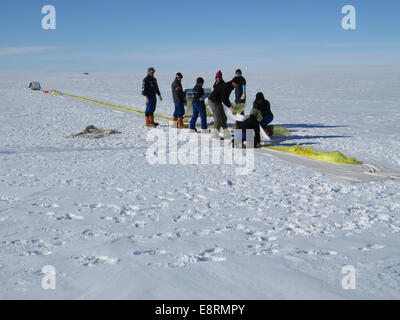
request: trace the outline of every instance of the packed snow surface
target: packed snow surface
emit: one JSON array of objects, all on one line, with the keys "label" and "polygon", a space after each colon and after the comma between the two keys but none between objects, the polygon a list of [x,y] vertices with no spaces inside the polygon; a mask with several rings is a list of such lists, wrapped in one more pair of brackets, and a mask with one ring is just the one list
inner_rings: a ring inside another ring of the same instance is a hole
[{"label": "packed snow surface", "polygon": [[[84,101],[25,90],[31,81],[39,81],[44,89],[52,89],[118,104],[143,109],[144,101],[140,93],[143,74],[138,72],[114,73],[31,73],[1,72],[0,80],[0,298],[7,299],[86,299],[90,298],[133,299],[329,299],[400,299],[400,180],[389,180],[355,184],[344,182],[302,166],[255,152],[254,167],[247,175],[236,175],[234,165],[184,165],[180,164],[150,165],[146,157],[149,144],[143,116],[124,113]],[[396,169],[400,168],[400,68],[318,68],[272,69],[246,71],[250,101],[259,90],[270,100],[275,117],[274,123],[286,126],[293,132],[282,144],[312,146],[319,150],[338,151],[365,162],[379,164]],[[175,71],[156,73],[164,99],[158,106],[158,113],[171,115],[173,108],[170,87]],[[104,129],[115,129],[123,133],[96,140],[61,138],[83,130],[88,124]],[[211,87],[214,72],[186,72],[182,84],[191,89],[197,76],[204,76],[207,87]],[[56,290],[42,289],[43,266],[55,267]],[[356,272],[355,290],[345,290],[342,285],[344,266],[353,266]],[[230,70],[223,70],[227,80]],[[164,122],[161,130],[169,130]]]}]

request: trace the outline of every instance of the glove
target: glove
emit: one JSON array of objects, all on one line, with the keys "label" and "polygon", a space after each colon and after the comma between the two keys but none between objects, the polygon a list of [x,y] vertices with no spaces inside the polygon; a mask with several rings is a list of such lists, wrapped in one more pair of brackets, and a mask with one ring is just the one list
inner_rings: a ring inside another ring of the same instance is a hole
[{"label": "glove", "polygon": [[240,99],[243,101],[246,100],[246,95],[247,94],[243,93]]},{"label": "glove", "polygon": [[149,103],[149,100],[147,96],[144,96],[144,100],[146,104]]},{"label": "glove", "polygon": [[235,104],[231,103],[231,107],[228,109],[230,110],[232,114],[236,114],[237,113],[236,110]]},{"label": "glove", "polygon": [[236,105],[235,108],[237,113],[241,113],[245,111],[244,110],[246,109],[246,104],[244,103],[240,103]]},{"label": "glove", "polygon": [[159,95],[160,102],[161,101],[163,101],[163,99],[161,95]]}]

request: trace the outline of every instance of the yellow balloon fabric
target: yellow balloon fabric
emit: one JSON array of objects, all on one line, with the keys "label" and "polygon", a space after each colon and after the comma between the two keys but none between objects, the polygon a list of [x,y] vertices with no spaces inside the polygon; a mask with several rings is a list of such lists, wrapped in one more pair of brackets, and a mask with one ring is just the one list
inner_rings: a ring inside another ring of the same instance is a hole
[{"label": "yellow balloon fabric", "polygon": [[341,164],[358,165],[363,163],[353,158],[349,158],[340,152],[336,151],[332,152],[326,152],[317,150],[311,147],[304,148],[298,145],[296,146],[287,146],[289,147],[281,146],[264,146],[264,148],[268,148],[274,150],[286,152],[304,156],[312,158],[317,160],[324,161],[332,162]]}]

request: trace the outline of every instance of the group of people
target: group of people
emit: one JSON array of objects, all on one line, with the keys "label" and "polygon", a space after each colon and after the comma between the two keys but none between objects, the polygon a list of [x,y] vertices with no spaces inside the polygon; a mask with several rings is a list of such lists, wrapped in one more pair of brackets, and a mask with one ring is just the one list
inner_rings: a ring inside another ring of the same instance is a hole
[{"label": "group of people", "polygon": [[[228,139],[233,137],[227,126],[227,117],[223,105],[224,105],[234,114],[238,112],[244,114],[244,110],[238,110],[237,105],[245,105],[247,96],[246,87],[246,79],[242,76],[242,71],[238,68],[232,80],[225,82],[221,71],[216,72],[215,81],[212,92],[207,96],[204,91],[204,79],[200,77],[196,79],[196,84],[193,90],[193,114],[189,125],[189,130],[196,131],[196,122],[200,116],[201,122],[201,133],[209,133],[207,121],[207,114],[206,107],[207,101],[213,113],[214,122],[211,133],[214,138],[221,138]],[[235,128],[243,131],[243,138],[245,141],[245,134],[246,130],[254,130],[256,144],[261,143],[260,132],[260,126],[268,135],[272,135],[271,127],[269,125],[273,120],[270,103],[265,98],[262,92],[258,92],[256,96],[250,116],[242,121],[236,123]],[[143,80],[142,91],[146,105],[146,109],[145,114],[147,127],[155,127],[159,125],[154,120],[154,113],[156,109],[157,101],[157,95],[162,102],[162,98],[155,76],[155,68],[148,68],[147,77]],[[184,122],[186,95],[182,85],[182,81],[183,77],[182,73],[178,72],[171,86],[173,99],[175,106],[172,122],[172,126],[182,129],[188,127]],[[230,102],[230,95],[235,90],[235,102]]]}]

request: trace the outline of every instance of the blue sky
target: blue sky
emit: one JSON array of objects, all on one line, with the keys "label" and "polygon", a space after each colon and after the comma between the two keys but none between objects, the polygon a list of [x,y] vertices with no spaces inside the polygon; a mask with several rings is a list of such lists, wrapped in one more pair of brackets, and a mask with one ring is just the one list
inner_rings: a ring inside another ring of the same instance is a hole
[{"label": "blue sky", "polygon": [[[149,0],[145,1],[127,0],[102,1],[88,0],[2,0],[0,15],[0,70],[94,71],[139,70],[152,66],[165,69],[211,69],[229,67],[343,65],[400,65],[400,1],[396,0],[248,0],[213,1],[205,0]],[[341,8],[348,4],[355,6],[357,13],[357,30],[344,30],[341,26]],[[56,7],[57,30],[44,31],[41,26],[42,7],[48,3]]]}]

